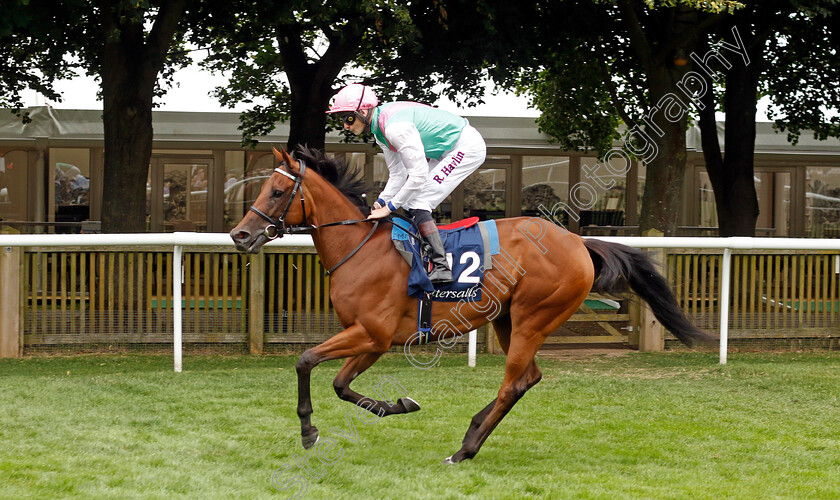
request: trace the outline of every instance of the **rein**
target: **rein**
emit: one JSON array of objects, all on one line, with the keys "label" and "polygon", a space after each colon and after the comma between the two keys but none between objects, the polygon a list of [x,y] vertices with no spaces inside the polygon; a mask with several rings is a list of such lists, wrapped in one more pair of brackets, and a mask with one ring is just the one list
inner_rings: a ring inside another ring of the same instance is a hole
[{"label": "rein", "polygon": [[[248,209],[270,223],[262,233],[270,240],[279,238],[286,234],[302,234],[327,227],[345,225],[351,225],[359,223],[373,223],[371,230],[361,243],[335,265],[325,272],[328,276],[353,256],[370,240],[379,225],[380,219],[343,220],[320,225],[308,224],[303,193],[300,188],[306,168],[305,162],[298,160],[300,167],[300,173],[295,175],[286,171],[280,165],[273,170],[283,175],[295,182],[287,203],[280,217],[276,221],[253,205]],[[303,225],[288,227],[285,222],[285,218],[299,189],[301,208],[303,215]]]},{"label": "rein", "polygon": [[[376,230],[380,221],[379,219],[374,219],[374,223],[371,230],[368,234],[357,247],[355,247],[352,251],[336,264],[326,271],[326,275],[331,275],[337,268],[343,264],[358,252],[369,240],[372,236]],[[340,222],[348,223],[363,222],[361,221],[342,221]],[[338,223],[333,223],[327,225],[341,225]],[[369,220],[368,218],[363,221]],[[325,225],[320,227],[327,226]]]}]

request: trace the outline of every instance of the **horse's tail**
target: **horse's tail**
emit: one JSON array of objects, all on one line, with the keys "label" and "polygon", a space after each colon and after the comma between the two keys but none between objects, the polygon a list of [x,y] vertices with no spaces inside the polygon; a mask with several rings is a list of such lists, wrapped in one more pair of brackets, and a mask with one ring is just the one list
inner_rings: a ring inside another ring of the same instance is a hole
[{"label": "horse's tail", "polygon": [[624,283],[625,279],[633,290],[649,304],[657,319],[682,342],[687,345],[692,346],[699,342],[712,342],[716,340],[713,336],[699,329],[688,319],[680,308],[666,280],[656,268],[653,262],[644,252],[624,245],[593,239],[585,239],[585,245],[595,265],[595,279],[592,290],[599,293],[616,294],[626,290]]}]

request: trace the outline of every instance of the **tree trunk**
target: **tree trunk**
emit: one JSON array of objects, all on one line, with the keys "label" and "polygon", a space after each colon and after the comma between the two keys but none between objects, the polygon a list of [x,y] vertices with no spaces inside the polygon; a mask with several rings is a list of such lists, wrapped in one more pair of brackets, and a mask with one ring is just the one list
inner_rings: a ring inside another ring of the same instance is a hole
[{"label": "tree trunk", "polygon": [[[759,213],[759,206],[754,181],[754,149],[756,133],[755,117],[757,106],[757,90],[763,57],[761,43],[756,43],[748,31],[742,29],[740,33],[749,50],[750,64],[745,64],[739,59],[733,60],[732,68],[726,71],[724,105],[726,111],[725,126],[725,155],[721,154],[715,118],[715,105],[711,79],[704,74],[708,91],[703,97],[704,108],[700,114],[700,124],[705,163],[714,192],[720,236],[755,236],[756,223]],[[749,22],[739,23],[742,28],[751,26]]]},{"label": "tree trunk", "polygon": [[645,159],[647,170],[639,224],[641,234],[653,228],[661,231],[667,236],[677,235],[686,157],[686,142],[687,118],[690,108],[677,85],[688,71],[688,66],[675,64],[673,55],[678,48],[689,54],[697,45],[699,30],[698,12],[687,6],[665,9],[652,21],[659,24],[656,29],[649,25],[646,31],[636,12],[637,4],[631,0],[620,0],[618,4],[631,46],[644,67],[647,78],[647,88],[649,99],[648,112],[644,119],[646,133],[656,145],[656,151],[649,154]]},{"label": "tree trunk", "polygon": [[759,208],[754,179],[754,148],[756,133],[755,119],[757,98],[756,91],[758,79],[757,71],[752,67],[735,64],[727,74],[725,96],[726,121],[725,126],[725,155],[723,159],[721,171],[709,171],[715,193],[720,231],[720,236],[754,236],[756,223],[759,213]]},{"label": "tree trunk", "polygon": [[116,93],[104,91],[108,73],[103,72],[103,85],[104,111],[103,115],[105,150],[104,187],[102,213],[102,232],[115,233],[137,233],[146,231],[146,185],[153,140],[151,95],[144,97],[141,92],[131,93]]},{"label": "tree trunk", "polygon": [[289,83],[291,96],[290,125],[290,133],[287,147],[291,152],[299,145],[305,145],[320,150],[324,150],[327,120],[326,112],[333,93],[332,85],[343,68],[352,59],[361,40],[362,30],[351,26],[345,27],[344,36],[331,38],[329,46],[320,59],[312,64],[306,56],[306,52],[299,26],[282,25],[277,30],[282,34],[276,37]]},{"label": "tree trunk", "polygon": [[650,99],[658,111],[653,113],[647,127],[648,135],[656,142],[657,150],[655,156],[646,158],[647,170],[639,224],[641,234],[652,228],[661,231],[667,236],[673,236],[677,234],[681,204],[686,158],[686,137],[688,104],[680,100],[676,84],[686,72],[686,68],[667,63],[649,72],[648,78]]},{"label": "tree trunk", "polygon": [[655,139],[659,153],[653,159],[647,159],[647,170],[639,223],[641,234],[650,229],[656,229],[663,232],[665,236],[673,236],[677,234],[681,204],[686,158],[686,142],[685,138],[686,122],[684,118],[672,123],[665,120],[658,124],[665,133],[663,137]]},{"label": "tree trunk", "polygon": [[327,122],[327,110],[332,91],[328,90],[325,94],[313,91],[305,95],[296,95],[292,93],[290,121],[290,131],[287,146],[288,150],[292,151],[299,145],[303,145],[320,150],[325,148],[325,134]]},{"label": "tree trunk", "polygon": [[155,84],[165,62],[167,53],[184,10],[185,0],[163,2],[148,38],[142,22],[132,22],[131,14],[136,13],[130,5],[118,5],[119,1],[103,0],[100,5],[104,37],[101,75],[102,79],[104,139],[105,143],[102,218],[102,231],[109,233],[146,232],[146,185],[153,141],[152,106]]}]

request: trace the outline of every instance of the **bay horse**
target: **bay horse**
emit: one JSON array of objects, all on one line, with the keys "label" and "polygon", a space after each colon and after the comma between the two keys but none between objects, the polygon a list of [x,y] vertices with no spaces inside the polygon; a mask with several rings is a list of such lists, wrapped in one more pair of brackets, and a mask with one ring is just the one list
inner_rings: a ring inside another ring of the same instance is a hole
[{"label": "bay horse", "polygon": [[[303,447],[308,449],[318,441],[318,430],[311,422],[310,374],[315,366],[329,360],[347,358],[333,382],[338,397],[381,416],[419,411],[420,406],[407,396],[392,403],[362,396],[350,388],[351,382],[379,359],[392,345],[404,345],[417,331],[418,299],[407,296],[408,265],[390,240],[391,223],[364,220],[369,209],[364,199],[365,186],[357,171],[314,150],[299,147],[293,155],[273,150],[279,166],[265,182],[251,209],[230,233],[238,251],[257,253],[268,240],[293,232],[310,232],[320,259],[331,275],[330,296],[334,310],[344,330],[302,354],[296,366],[298,382],[298,406]],[[446,340],[492,321],[500,346],[506,354],[505,372],[498,396],[473,417],[459,450],[445,461],[452,463],[473,458],[489,435],[525,392],[541,380],[541,372],[533,358],[546,338],[573,315],[590,292],[611,293],[625,291],[627,284],[650,305],[659,321],[684,343],[711,342],[714,338],[693,325],[680,309],[666,281],[645,253],[623,245],[584,238],[540,218],[521,217],[496,220],[502,258],[493,257],[493,267],[484,271],[485,292],[481,300],[467,307],[461,302],[436,302],[433,311],[432,340]]]}]

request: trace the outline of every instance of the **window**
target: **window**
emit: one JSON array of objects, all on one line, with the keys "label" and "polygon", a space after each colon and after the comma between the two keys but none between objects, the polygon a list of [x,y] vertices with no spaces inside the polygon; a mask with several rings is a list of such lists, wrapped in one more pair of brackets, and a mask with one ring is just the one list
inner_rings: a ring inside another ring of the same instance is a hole
[{"label": "window", "polygon": [[505,217],[506,197],[506,178],[507,170],[500,168],[479,168],[463,181],[462,185],[464,198],[464,217],[478,216],[481,220],[496,219]]},{"label": "window", "polygon": [[582,157],[581,162],[581,181],[588,185],[588,189],[580,189],[572,193],[580,209],[580,226],[621,226],[625,224],[627,204],[627,174],[630,169],[630,165],[623,157],[617,157],[608,163],[593,157]]},{"label": "window", "polygon": [[[525,216],[547,216],[554,213],[554,208],[568,203],[569,181],[569,157],[561,156],[522,156],[522,166],[521,214]],[[563,210],[557,210],[556,215],[561,218],[564,225],[568,224],[568,214]]]},{"label": "window", "polygon": [[208,164],[192,164],[170,163],[163,163],[163,215],[164,227],[167,231],[171,228],[176,231],[191,231],[199,228],[206,229],[208,173]]},{"label": "window", "polygon": [[814,238],[835,238],[840,237],[840,168],[832,167],[807,167],[806,174],[806,236]]},{"label": "window", "polygon": [[275,166],[275,159],[272,153],[254,152],[227,152],[224,190],[224,221],[225,229],[229,230],[239,223],[256,199],[265,181],[271,174]]},{"label": "window", "polygon": [[717,214],[716,207],[712,185],[707,171],[703,170],[698,173],[697,188],[698,190],[697,195],[699,199],[700,206],[699,215],[699,227],[717,227]]},{"label": "window", "polygon": [[62,148],[50,148],[49,153],[52,181],[50,188],[51,193],[50,202],[53,219],[57,223],[56,228],[56,233],[80,232],[82,227],[68,224],[88,220],[90,212],[90,149]]},{"label": "window", "polygon": [[229,231],[240,221],[243,216],[240,211],[244,195],[244,190],[242,181],[245,171],[245,151],[225,151],[225,167],[223,189],[223,227],[225,231]]},{"label": "window", "polygon": [[[759,214],[756,224],[756,236],[777,236],[783,237],[791,235],[790,219],[791,172],[769,167],[761,168],[756,166],[754,176],[754,181],[759,207]],[[698,169],[696,178],[697,194],[699,205],[699,228],[684,228],[683,234],[693,236],[717,236],[718,216],[714,191],[708,174],[705,169]]]},{"label": "window", "polygon": [[208,231],[208,194],[214,174],[214,160],[211,155],[161,154],[153,154],[147,181],[147,218],[149,230],[153,232],[167,231]]},{"label": "window", "polygon": [[756,236],[772,236],[785,237],[791,234],[790,222],[791,172],[763,171],[757,170],[754,175],[759,205],[759,215],[756,222]]}]

